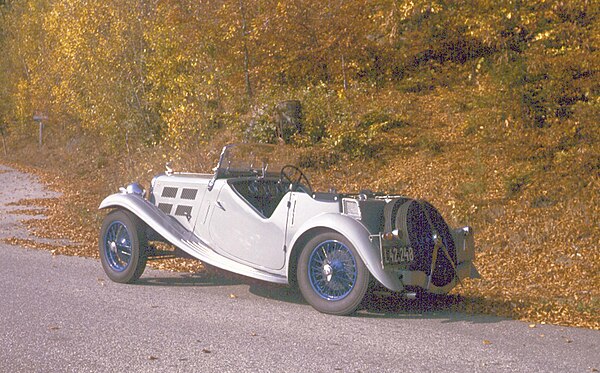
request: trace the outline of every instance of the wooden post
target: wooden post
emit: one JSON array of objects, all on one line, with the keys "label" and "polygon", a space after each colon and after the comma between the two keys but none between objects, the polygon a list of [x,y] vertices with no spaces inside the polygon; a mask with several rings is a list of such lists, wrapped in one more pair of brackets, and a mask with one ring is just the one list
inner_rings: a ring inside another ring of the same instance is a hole
[{"label": "wooden post", "polygon": [[35,113],[33,117],[33,120],[39,123],[39,146],[41,149],[43,142],[43,121],[47,119],[47,117],[43,114],[39,113]]},{"label": "wooden post", "polygon": [[2,136],[2,140],[3,144],[4,155],[7,156],[6,139],[5,140],[6,136],[7,126],[6,124],[0,124],[0,135]]},{"label": "wooden post", "polygon": [[40,149],[42,147],[43,139],[43,122],[41,121],[39,121],[39,145]]}]

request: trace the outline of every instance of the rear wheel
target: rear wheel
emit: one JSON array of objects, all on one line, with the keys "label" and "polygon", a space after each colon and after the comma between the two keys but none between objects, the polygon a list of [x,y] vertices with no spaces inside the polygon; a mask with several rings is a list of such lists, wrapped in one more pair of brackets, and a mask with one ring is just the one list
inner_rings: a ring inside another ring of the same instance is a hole
[{"label": "rear wheel", "polygon": [[143,224],[135,215],[123,210],[116,210],[109,213],[104,219],[100,233],[99,242],[100,259],[104,270],[108,277],[113,281],[121,283],[131,283],[136,281],[141,276],[145,269],[147,260],[146,250],[147,242],[145,234],[142,228]]},{"label": "rear wheel", "polygon": [[369,287],[370,273],[362,261],[353,245],[343,236],[335,232],[327,232],[318,235],[311,239],[304,247],[298,259],[297,276],[298,286],[305,300],[320,312],[338,315],[347,315],[355,312],[361,303]]}]

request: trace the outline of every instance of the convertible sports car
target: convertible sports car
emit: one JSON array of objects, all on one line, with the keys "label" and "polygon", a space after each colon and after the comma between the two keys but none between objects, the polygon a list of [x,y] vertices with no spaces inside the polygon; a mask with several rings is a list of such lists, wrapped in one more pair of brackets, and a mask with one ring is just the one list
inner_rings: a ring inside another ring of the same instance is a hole
[{"label": "convertible sports car", "polygon": [[380,284],[389,290],[412,296],[422,293],[445,294],[463,279],[480,277],[474,266],[474,242],[471,227],[450,229],[438,211],[427,202],[402,196],[381,195],[366,190],[356,194],[323,193],[313,191],[308,179],[300,169],[290,164],[278,166],[271,160],[285,158],[286,148],[282,146],[240,144],[225,146],[213,174],[176,173],[171,169],[153,179],[148,193],[136,182],[103,200],[99,209],[113,209],[104,219],[99,238],[99,248],[102,265],[109,278],[116,282],[129,283],[136,281],[143,273],[148,259],[166,254],[149,245],[148,241],[164,241],[205,263],[239,274],[266,281],[297,286],[308,303],[321,312],[345,316],[357,310],[368,291]]}]

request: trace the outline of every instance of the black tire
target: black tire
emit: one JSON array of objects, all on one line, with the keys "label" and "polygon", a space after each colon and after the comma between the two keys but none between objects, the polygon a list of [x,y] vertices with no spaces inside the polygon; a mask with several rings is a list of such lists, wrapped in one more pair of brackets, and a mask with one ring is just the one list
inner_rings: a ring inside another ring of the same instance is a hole
[{"label": "black tire", "polygon": [[298,287],[305,300],[320,312],[335,315],[348,315],[354,313],[360,305],[369,287],[371,275],[352,244],[341,234],[334,232],[326,232],[318,235],[308,241],[299,256],[297,266],[297,275]]},{"label": "black tire", "polygon": [[139,279],[145,269],[147,261],[146,249],[147,245],[147,241],[142,222],[130,212],[123,210],[114,210],[107,215],[104,219],[100,233],[99,240],[99,249],[101,262],[104,270],[107,275],[112,281],[120,283],[132,283]]}]

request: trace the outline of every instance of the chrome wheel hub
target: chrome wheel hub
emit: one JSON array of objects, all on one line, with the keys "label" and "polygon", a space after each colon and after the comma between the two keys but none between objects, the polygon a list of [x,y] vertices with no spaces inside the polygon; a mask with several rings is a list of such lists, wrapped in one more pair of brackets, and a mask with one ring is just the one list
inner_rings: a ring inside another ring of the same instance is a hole
[{"label": "chrome wheel hub", "polygon": [[109,242],[109,248],[112,253],[115,254],[117,253],[117,245],[115,241],[111,241],[113,242]]},{"label": "chrome wheel hub", "polygon": [[332,278],[333,274],[333,269],[331,265],[327,264],[326,263],[323,267],[323,274],[327,281],[328,282],[330,282]]}]

